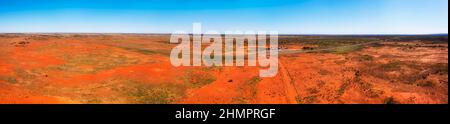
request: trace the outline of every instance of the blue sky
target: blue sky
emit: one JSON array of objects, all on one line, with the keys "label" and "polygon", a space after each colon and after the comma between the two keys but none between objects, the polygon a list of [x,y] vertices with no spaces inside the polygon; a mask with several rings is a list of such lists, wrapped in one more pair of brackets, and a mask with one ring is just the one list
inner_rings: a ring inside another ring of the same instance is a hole
[{"label": "blue sky", "polygon": [[448,0],[145,0],[37,0],[0,0],[0,32],[64,32],[119,33],[170,33],[177,30],[192,31],[192,23],[197,22],[202,23],[203,31],[212,30],[223,32],[228,30],[255,31],[261,30],[270,31],[277,31],[284,34],[419,34],[448,33]]}]

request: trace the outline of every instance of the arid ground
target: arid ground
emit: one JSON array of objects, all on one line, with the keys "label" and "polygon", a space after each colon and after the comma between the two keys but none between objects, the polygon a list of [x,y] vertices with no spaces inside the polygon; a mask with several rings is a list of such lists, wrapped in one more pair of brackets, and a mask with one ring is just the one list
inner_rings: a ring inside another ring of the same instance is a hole
[{"label": "arid ground", "polygon": [[148,104],[176,104],[181,103],[204,104],[335,104],[448,104],[448,36],[434,35],[412,36],[280,36],[279,40],[280,52],[280,64],[277,76],[270,78],[259,78],[259,67],[175,67],[170,64],[169,55],[171,50],[177,44],[169,44],[170,35],[142,34],[0,34],[0,104],[46,104],[50,103],[87,104],[120,104],[125,103]]}]

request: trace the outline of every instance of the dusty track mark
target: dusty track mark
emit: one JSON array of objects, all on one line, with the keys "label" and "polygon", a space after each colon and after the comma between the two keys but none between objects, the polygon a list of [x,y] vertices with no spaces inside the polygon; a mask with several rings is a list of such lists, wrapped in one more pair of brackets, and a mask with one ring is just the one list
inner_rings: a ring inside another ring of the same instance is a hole
[{"label": "dusty track mark", "polygon": [[279,61],[280,70],[280,74],[282,81],[284,85],[285,92],[288,104],[297,104],[297,100],[296,99],[298,95],[297,91],[294,86],[293,86],[291,77],[290,77],[289,73],[285,67],[283,65],[281,61]]}]

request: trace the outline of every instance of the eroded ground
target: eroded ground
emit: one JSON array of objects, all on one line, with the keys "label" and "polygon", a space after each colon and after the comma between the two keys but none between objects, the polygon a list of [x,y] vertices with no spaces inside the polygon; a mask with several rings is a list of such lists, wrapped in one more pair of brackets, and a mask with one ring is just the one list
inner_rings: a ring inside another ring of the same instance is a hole
[{"label": "eroded ground", "polygon": [[386,38],[363,38],[341,39],[328,38],[324,39],[313,39],[309,37],[280,37],[280,64],[277,76],[272,78],[259,78],[259,67],[173,67],[170,63],[169,58],[170,50],[177,44],[169,44],[169,35],[109,34],[0,34],[0,103],[148,103],[152,104],[181,103],[232,103],[307,104],[311,103],[328,104],[338,104],[342,103],[353,104],[365,103],[376,104],[394,103],[399,104],[417,103],[424,104],[448,104],[448,40],[443,42],[431,42],[412,39],[403,41],[393,40]]}]

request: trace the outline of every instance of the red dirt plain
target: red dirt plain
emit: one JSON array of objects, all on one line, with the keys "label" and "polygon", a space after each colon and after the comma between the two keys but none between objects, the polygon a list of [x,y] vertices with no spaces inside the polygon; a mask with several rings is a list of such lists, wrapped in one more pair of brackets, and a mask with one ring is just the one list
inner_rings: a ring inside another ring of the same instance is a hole
[{"label": "red dirt plain", "polygon": [[[290,36],[280,37],[280,64],[277,76],[270,78],[259,78],[259,67],[173,67],[170,63],[169,56],[170,50],[177,44],[169,44],[170,35],[118,34],[0,34],[0,104],[49,104],[53,103],[74,104],[118,104],[125,103],[148,104],[177,104],[181,103],[204,104],[354,104],[448,104],[448,41],[446,36],[444,42],[428,42],[428,40],[414,39],[401,40],[381,37],[371,38],[377,40],[356,44],[347,44],[343,45],[338,41],[346,38],[318,38],[313,40],[323,40],[328,42],[311,42],[311,37],[296,37]],[[340,47],[329,48],[326,45]],[[349,40],[360,40],[356,38]]]}]

